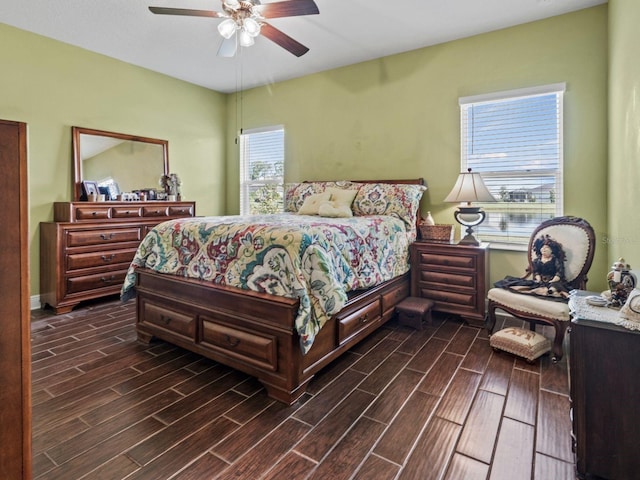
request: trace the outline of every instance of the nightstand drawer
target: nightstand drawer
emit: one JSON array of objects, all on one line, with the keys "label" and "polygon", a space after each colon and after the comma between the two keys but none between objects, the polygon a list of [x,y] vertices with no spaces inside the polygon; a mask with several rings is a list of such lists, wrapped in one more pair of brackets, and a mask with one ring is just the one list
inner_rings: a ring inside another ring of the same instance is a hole
[{"label": "nightstand drawer", "polygon": [[419,274],[419,279],[421,283],[426,283],[430,285],[455,286],[464,287],[472,289],[475,289],[476,285],[476,279],[474,275],[449,274],[441,272],[426,270],[421,270]]},{"label": "nightstand drawer", "polygon": [[475,307],[477,296],[475,293],[465,293],[453,292],[442,290],[434,290],[426,288],[420,288],[420,296],[434,300],[436,303],[436,309],[441,304],[452,304],[469,307]]},{"label": "nightstand drawer", "polygon": [[419,257],[420,264],[438,267],[450,267],[475,271],[476,267],[476,261],[475,257],[460,255],[452,256],[454,255],[442,255],[423,252],[420,252]]}]

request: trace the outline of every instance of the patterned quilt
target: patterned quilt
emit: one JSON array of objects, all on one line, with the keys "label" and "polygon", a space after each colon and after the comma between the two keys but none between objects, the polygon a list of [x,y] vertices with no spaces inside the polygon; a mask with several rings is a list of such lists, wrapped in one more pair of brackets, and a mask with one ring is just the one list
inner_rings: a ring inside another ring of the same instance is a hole
[{"label": "patterned quilt", "polygon": [[134,295],[136,268],[143,267],[162,273],[209,281],[218,284],[299,299],[300,305],[295,325],[300,337],[302,350],[305,354],[311,347],[317,333],[328,318],[341,310],[347,301],[347,292],[371,287],[405,273],[409,269],[408,246],[411,238],[403,221],[395,217],[378,215],[362,217],[338,218],[326,218],[285,213],[276,215],[207,217],[172,220],[158,225],[144,238],[131,264],[121,292],[124,301]]}]

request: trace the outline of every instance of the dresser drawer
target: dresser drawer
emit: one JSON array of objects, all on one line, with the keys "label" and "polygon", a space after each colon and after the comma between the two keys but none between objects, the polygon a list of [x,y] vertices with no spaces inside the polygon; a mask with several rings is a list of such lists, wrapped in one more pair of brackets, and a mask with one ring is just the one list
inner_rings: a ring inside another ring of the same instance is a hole
[{"label": "dresser drawer", "polygon": [[432,285],[449,286],[453,286],[474,289],[476,288],[476,278],[474,275],[456,274],[427,270],[421,270],[419,273],[419,281],[422,283],[426,283]]},{"label": "dresser drawer", "polygon": [[457,255],[447,255],[435,254],[423,252],[419,252],[419,262],[427,267],[440,267],[461,269],[476,270],[476,258],[471,256]]},{"label": "dresser drawer", "polygon": [[227,356],[273,371],[277,371],[277,338],[271,335],[248,331],[221,323],[214,318],[201,316],[201,343]]},{"label": "dresser drawer", "polygon": [[169,217],[169,210],[168,206],[164,205],[150,205],[148,206],[143,206],[142,211],[143,217]]},{"label": "dresser drawer", "polygon": [[135,255],[136,248],[130,249],[106,251],[99,252],[67,255],[66,262],[66,270],[69,271],[80,269],[130,263]]},{"label": "dresser drawer", "polygon": [[88,220],[101,220],[110,218],[110,207],[107,205],[103,206],[80,206],[75,209],[75,219],[83,221]]},{"label": "dresser drawer", "polygon": [[66,282],[66,294],[76,293],[110,287],[115,287],[119,288],[124,281],[126,275],[127,269],[123,269],[123,270],[83,276],[73,277],[67,277]]},{"label": "dresser drawer", "polygon": [[110,229],[101,230],[97,229],[87,230],[74,230],[66,231],[66,243],[67,247],[77,247],[93,245],[102,245],[121,242],[141,242],[141,232],[139,227],[130,227],[132,228]]},{"label": "dresser drawer", "polygon": [[193,207],[190,205],[177,205],[175,206],[169,206],[168,211],[169,209],[168,215],[172,217],[189,217],[194,216],[195,213]]},{"label": "dresser drawer", "polygon": [[338,315],[338,343],[341,344],[359,332],[367,328],[373,323],[377,322],[380,318],[380,300],[376,299],[375,301],[364,306],[350,313],[345,314],[345,316]]},{"label": "dresser drawer", "polygon": [[153,328],[165,330],[187,338],[192,341],[196,338],[196,326],[197,324],[195,315],[178,312],[166,306],[153,303],[146,300],[141,300],[142,304],[141,310],[142,318],[141,322],[147,324]]},{"label": "dresser drawer", "polygon": [[130,218],[138,218],[142,217],[142,208],[138,206],[132,205],[130,206],[115,206],[112,208],[111,217],[121,219]]}]

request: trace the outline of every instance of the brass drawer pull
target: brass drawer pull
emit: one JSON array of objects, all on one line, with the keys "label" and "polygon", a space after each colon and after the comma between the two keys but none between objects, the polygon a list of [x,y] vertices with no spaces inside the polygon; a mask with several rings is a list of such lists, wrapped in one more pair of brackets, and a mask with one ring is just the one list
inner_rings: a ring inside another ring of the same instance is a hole
[{"label": "brass drawer pull", "polygon": [[369,322],[368,313],[367,313],[365,314],[359,318],[359,323],[363,324]]},{"label": "brass drawer pull", "polygon": [[240,343],[240,339],[229,336],[231,335],[225,334],[225,339],[226,343],[230,345],[231,347],[235,347]]},{"label": "brass drawer pull", "polygon": [[115,275],[110,276],[112,277],[101,277],[101,281],[104,283],[108,283],[108,284],[112,283],[115,279]]},{"label": "brass drawer pull", "polygon": [[112,261],[115,257],[115,254],[111,254],[110,256],[104,255],[101,256],[101,259],[105,262],[107,263]]},{"label": "brass drawer pull", "polygon": [[99,213],[97,211],[93,211],[91,214],[94,216],[95,216]]},{"label": "brass drawer pull", "polygon": [[100,234],[100,238],[104,240],[111,240],[113,238],[114,234],[112,233],[108,234]]},{"label": "brass drawer pull", "polygon": [[166,315],[161,315],[160,317],[160,321],[166,325],[168,325],[172,320],[172,318],[170,317],[164,316]]}]

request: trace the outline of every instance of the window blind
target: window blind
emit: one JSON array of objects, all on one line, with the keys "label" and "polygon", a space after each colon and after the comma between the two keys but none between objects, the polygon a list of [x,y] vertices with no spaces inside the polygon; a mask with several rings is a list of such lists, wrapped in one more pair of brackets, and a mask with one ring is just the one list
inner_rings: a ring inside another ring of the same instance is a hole
[{"label": "window blind", "polygon": [[563,104],[564,84],[555,84],[536,88],[498,93],[482,96],[461,98],[461,170],[471,169],[481,174],[489,190],[498,201],[481,205],[487,214],[487,220],[476,229],[482,239],[496,243],[517,244],[526,244],[534,228],[544,220],[561,215],[563,210],[562,168],[563,164]]},{"label": "window blind", "polygon": [[240,137],[240,200],[241,214],[260,214],[275,213],[283,211],[284,165],[284,128],[280,126],[254,130],[246,130]]}]

